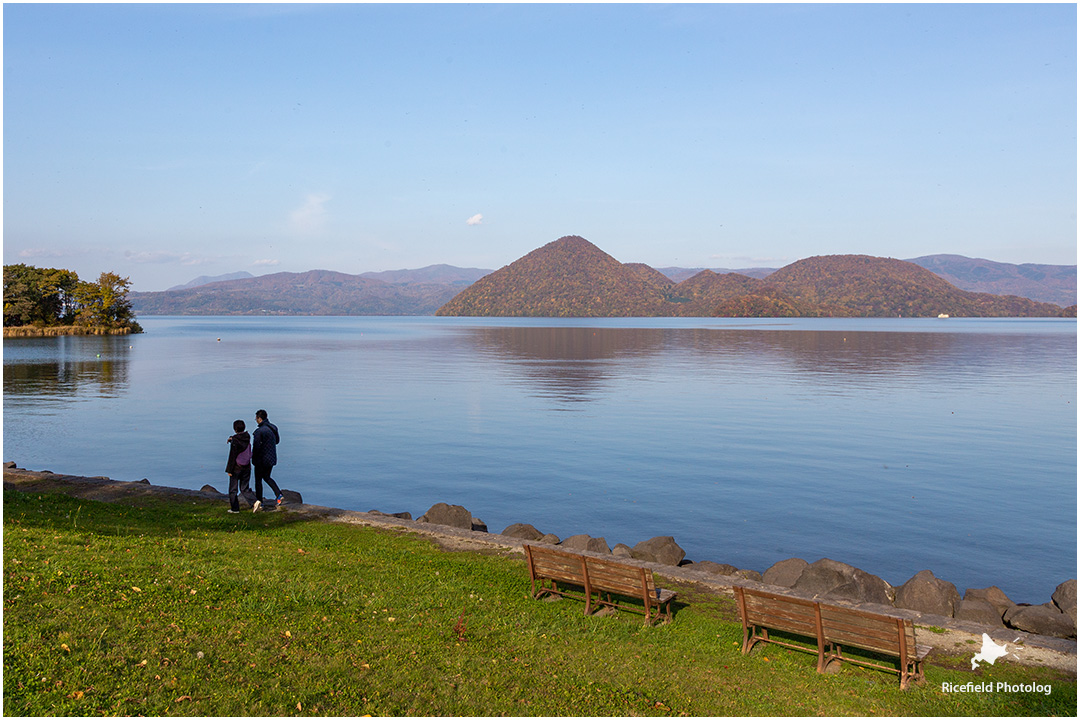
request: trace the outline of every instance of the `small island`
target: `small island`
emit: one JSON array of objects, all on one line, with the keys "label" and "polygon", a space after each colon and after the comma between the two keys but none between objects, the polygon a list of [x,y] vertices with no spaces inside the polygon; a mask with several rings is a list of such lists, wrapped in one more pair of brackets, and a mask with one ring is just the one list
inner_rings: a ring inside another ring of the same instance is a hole
[{"label": "small island", "polygon": [[73,270],[17,265],[4,265],[4,337],[37,337],[67,335],[120,335],[142,332],[128,298],[131,281],[112,272],[103,272],[96,282],[81,281]]}]

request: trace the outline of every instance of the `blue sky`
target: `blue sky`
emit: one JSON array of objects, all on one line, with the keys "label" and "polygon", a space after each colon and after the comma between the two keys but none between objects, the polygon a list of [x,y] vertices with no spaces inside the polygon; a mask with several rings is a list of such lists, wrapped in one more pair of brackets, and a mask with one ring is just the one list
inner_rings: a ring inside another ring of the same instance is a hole
[{"label": "blue sky", "polygon": [[778,267],[813,254],[858,253],[903,258],[949,252],[1007,262],[1076,264],[1077,17],[1074,4],[960,5],[18,5],[4,5],[4,262],[74,269],[86,280],[111,270],[131,278],[135,290],[159,290],[204,275],[333,269],[353,273],[446,264],[496,269],[563,235],[579,233],[621,261],[685,267]]}]

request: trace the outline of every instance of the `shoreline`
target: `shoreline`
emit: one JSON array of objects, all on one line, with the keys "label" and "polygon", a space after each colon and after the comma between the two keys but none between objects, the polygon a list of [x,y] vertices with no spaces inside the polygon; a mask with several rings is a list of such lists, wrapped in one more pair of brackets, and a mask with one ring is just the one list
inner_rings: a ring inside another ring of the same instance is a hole
[{"label": "shoreline", "polygon": [[125,335],[133,333],[131,328],[111,328],[100,326],[87,327],[83,326],[48,326],[44,327],[28,326],[4,326],[3,338],[27,338],[90,335]]},{"label": "shoreline", "polygon": [[[911,618],[922,630],[919,635],[921,641],[945,653],[966,655],[978,650],[983,632],[996,641],[1020,646],[1023,650],[1018,656],[1020,664],[1058,668],[1075,674],[1077,666],[1077,641],[1034,634],[1002,626],[992,627],[948,617],[889,607],[889,613]],[[117,503],[137,502],[140,497],[157,496],[192,502],[221,503],[224,512],[227,503],[225,494],[152,485],[147,481],[136,482],[118,481],[102,476],[90,477],[55,474],[48,471],[32,471],[16,467],[13,462],[4,462],[4,488],[24,492],[58,493],[97,501]],[[426,536],[449,551],[523,554],[523,540],[509,536],[403,519],[392,516],[305,504],[285,504],[280,510],[317,520],[379,527],[390,531],[414,533]],[[700,570],[628,558],[619,558],[620,562],[645,568],[673,580],[692,584],[706,592],[731,597],[735,586],[775,591],[776,587],[752,580],[731,576],[720,576]],[[578,551],[599,557],[610,557],[587,551]]]}]

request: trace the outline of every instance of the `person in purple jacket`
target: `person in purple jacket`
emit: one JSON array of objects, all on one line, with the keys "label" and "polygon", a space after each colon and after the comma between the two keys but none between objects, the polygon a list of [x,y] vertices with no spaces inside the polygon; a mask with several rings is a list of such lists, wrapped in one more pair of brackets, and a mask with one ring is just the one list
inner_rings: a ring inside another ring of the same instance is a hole
[{"label": "person in purple jacket", "polygon": [[227,442],[230,446],[226,469],[229,479],[229,485],[230,513],[239,513],[238,494],[242,494],[246,497],[250,497],[249,485],[251,473],[251,451],[250,436],[245,430],[246,426],[243,420],[236,420],[233,424],[234,434],[228,438]]},{"label": "person in purple jacket", "polygon": [[263,503],[263,481],[265,480],[275,494],[277,506],[282,503],[282,494],[277,484],[271,476],[272,470],[277,461],[276,446],[280,440],[280,435],[277,427],[268,421],[267,411],[260,409],[254,414],[258,425],[253,434],[252,453],[252,464],[254,469],[256,500],[253,506],[253,512],[258,512]]}]

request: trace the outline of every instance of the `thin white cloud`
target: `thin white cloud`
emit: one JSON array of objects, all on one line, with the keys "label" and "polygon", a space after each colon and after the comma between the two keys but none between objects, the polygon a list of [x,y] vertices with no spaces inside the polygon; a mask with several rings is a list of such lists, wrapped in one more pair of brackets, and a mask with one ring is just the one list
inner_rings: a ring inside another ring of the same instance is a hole
[{"label": "thin white cloud", "polygon": [[279,265],[281,261],[274,259],[261,259],[253,262],[252,264],[257,267],[266,266],[270,267]]},{"label": "thin white cloud", "polygon": [[307,195],[304,204],[290,213],[290,223],[293,230],[304,234],[308,234],[320,231],[325,223],[327,214],[325,206],[331,198],[324,194],[313,193]]},{"label": "thin white cloud", "polygon": [[65,257],[71,253],[67,253],[43,248],[29,248],[19,251],[18,256],[25,259],[46,258],[56,258]]},{"label": "thin white cloud", "polygon": [[128,250],[124,254],[125,258],[131,262],[143,264],[171,264],[176,263],[188,266],[207,264],[211,259],[189,253],[155,252],[136,252]]},{"label": "thin white cloud", "polygon": [[482,224],[483,218],[483,214],[478,213],[466,219],[466,224],[470,226],[474,226]]}]

